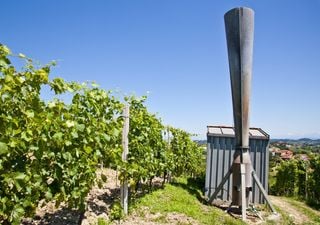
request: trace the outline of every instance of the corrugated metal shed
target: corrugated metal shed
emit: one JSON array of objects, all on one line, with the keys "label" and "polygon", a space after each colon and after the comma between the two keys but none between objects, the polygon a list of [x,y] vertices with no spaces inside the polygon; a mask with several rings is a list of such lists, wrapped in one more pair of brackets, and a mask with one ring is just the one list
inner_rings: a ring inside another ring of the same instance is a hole
[{"label": "corrugated metal shed", "polygon": [[[207,158],[206,169],[205,192],[206,197],[210,198],[221,181],[232,165],[234,150],[235,152],[235,135],[233,127],[223,126],[208,126],[207,139]],[[268,191],[268,179],[269,157],[268,149],[269,145],[269,135],[260,128],[250,128],[249,133],[249,141],[250,153],[253,167],[267,193]],[[228,201],[231,201],[232,189],[232,173],[230,179],[225,184],[222,191],[218,194],[218,198]],[[264,203],[263,197],[255,183],[253,183],[252,198],[252,203]]]}]

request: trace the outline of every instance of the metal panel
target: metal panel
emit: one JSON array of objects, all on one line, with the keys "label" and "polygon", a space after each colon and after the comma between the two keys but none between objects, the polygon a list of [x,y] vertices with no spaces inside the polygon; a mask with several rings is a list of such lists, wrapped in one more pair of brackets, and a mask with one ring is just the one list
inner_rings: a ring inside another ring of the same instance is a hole
[{"label": "metal panel", "polygon": [[[212,155],[211,144],[211,140],[208,140],[207,142],[207,146],[206,163],[206,169],[205,186],[208,187],[209,187],[209,184],[211,184],[211,179],[212,170],[212,166],[208,166],[208,165],[212,165],[212,161],[213,157],[210,155]],[[211,194],[208,189],[205,189],[205,196],[210,196]]]},{"label": "metal panel", "polygon": [[258,130],[251,129],[249,133],[250,133],[251,136],[264,137],[265,135]]},{"label": "metal panel", "polygon": [[[257,156],[257,146],[259,145],[255,144],[257,145],[251,145],[250,148],[250,153],[251,157],[252,165],[254,169],[255,171],[256,169],[256,162],[257,164],[256,160],[254,160]],[[252,199],[255,199],[258,193],[257,192],[256,185],[254,181],[252,184]]]},{"label": "metal panel", "polygon": [[[215,190],[220,183],[222,179],[228,171],[232,164],[233,159],[233,155],[235,151],[235,139],[234,135],[209,132],[212,131],[219,131],[218,127],[213,128],[208,126],[207,145],[207,160],[206,171],[205,190],[205,194],[208,198],[213,194]],[[250,128],[250,133],[251,133],[249,142],[252,165],[265,190],[268,191],[268,172],[269,156],[268,151],[269,141],[269,137],[263,130],[256,128]],[[222,191],[217,196],[223,200],[231,201],[232,189],[232,173],[230,179],[225,184]],[[264,203],[264,199],[255,182],[253,182],[252,199],[252,203]]]},{"label": "metal panel", "polygon": [[233,129],[231,128],[221,128],[222,134],[233,135],[235,135],[235,133]]},{"label": "metal panel", "polygon": [[218,127],[208,127],[208,132],[211,133],[222,134],[221,131],[222,130]]},{"label": "metal panel", "polygon": [[[256,143],[257,147],[257,152],[256,156],[254,160],[256,161],[256,166],[255,170],[259,179],[261,180],[261,165],[262,167],[261,162],[261,142],[258,142]],[[255,192],[259,194],[256,197],[256,199],[260,200],[261,194],[257,192]]]}]

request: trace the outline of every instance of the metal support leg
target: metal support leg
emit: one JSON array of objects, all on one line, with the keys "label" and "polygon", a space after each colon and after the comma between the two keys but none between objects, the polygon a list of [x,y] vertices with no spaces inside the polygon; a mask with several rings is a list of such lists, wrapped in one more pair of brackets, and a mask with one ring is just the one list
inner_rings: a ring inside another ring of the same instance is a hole
[{"label": "metal support leg", "polygon": [[265,199],[268,205],[273,213],[277,213],[272,204],[267,194],[259,180],[259,179],[256,174],[254,170],[252,172],[252,176],[254,180],[259,188]]},{"label": "metal support leg", "polygon": [[208,201],[210,205],[211,203],[212,205],[213,200],[216,199],[216,198],[218,194],[222,189],[225,183],[229,178],[232,172],[232,168],[234,167],[231,166],[227,173],[224,177],[219,185],[216,189],[214,193],[212,195]]},{"label": "metal support leg", "polygon": [[246,171],[245,164],[241,164],[240,166],[241,180],[241,198],[242,216],[242,220],[245,221],[246,221],[246,211],[247,207],[246,194],[246,176]]}]

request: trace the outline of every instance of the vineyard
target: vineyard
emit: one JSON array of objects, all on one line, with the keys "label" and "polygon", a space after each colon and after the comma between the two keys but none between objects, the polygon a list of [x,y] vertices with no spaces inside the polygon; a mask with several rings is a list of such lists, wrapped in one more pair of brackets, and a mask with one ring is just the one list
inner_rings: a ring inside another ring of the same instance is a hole
[{"label": "vineyard", "polygon": [[[111,91],[106,91],[94,83],[67,82],[61,78],[49,79],[50,70],[55,66],[54,62],[41,67],[23,54],[14,55],[5,45],[0,45],[0,185],[0,224],[20,224],[24,218],[33,217],[39,204],[55,202],[56,207],[63,206],[79,212],[80,224],[87,207],[86,198],[93,187],[103,187],[111,177],[101,172],[101,168],[107,168],[117,172],[117,178],[121,183],[128,182],[130,191],[130,202],[135,202],[140,193],[151,192],[154,180],[165,182],[178,177],[201,177],[204,173],[203,149],[191,139],[192,135],[180,129],[164,125],[160,118],[148,111],[146,104],[147,96],[137,97],[132,95],[121,97]],[[296,198],[316,207],[320,205],[319,187],[320,159],[318,154],[309,154],[310,160],[295,159],[288,161],[272,161],[270,189],[271,194]],[[151,209],[166,212],[161,206],[171,207],[170,203],[162,202],[158,208],[154,202],[160,193],[171,199],[174,191],[188,198],[196,198],[179,189],[179,185],[172,183],[163,191],[153,192],[141,201]],[[208,207],[206,213],[197,216],[192,212],[208,206],[199,205],[194,201],[195,208],[186,214],[207,225],[219,218],[234,224],[239,223]],[[122,134],[125,121],[123,111],[127,104],[130,108],[128,142],[129,153],[126,160],[123,160],[123,139]],[[273,201],[283,204],[295,204],[307,212],[306,206],[301,206],[292,199],[279,198],[273,197]],[[122,213],[120,205],[116,199],[112,217],[119,219]],[[44,90],[51,90],[53,98],[47,101],[43,100],[41,94]],[[182,208],[174,208],[175,212],[187,207],[183,201],[176,203]],[[200,189],[189,189],[190,193],[198,193]],[[318,223],[317,213],[310,213]],[[23,64],[23,68],[18,70],[16,64]],[[67,102],[64,96],[71,97]]]},{"label": "vineyard", "polygon": [[320,188],[320,182],[319,178],[320,170],[320,154],[309,154],[310,160],[292,159],[288,161],[281,161],[277,163],[272,169],[271,175],[270,192],[271,194],[281,196],[294,197],[306,201],[309,205],[313,205],[319,207],[320,203],[320,196],[319,192]]},{"label": "vineyard", "polygon": [[[155,177],[163,177],[165,181],[170,176],[192,175],[196,176],[202,173],[202,149],[191,140],[191,135],[184,131],[176,128],[165,126],[157,116],[149,112],[145,103],[146,97],[127,96],[122,99],[109,91],[103,90],[94,83],[87,83],[67,82],[60,78],[50,80],[49,75],[51,69],[56,63],[39,66],[23,54],[13,55],[5,45],[0,45],[0,156],[0,224],[19,224],[23,217],[32,217],[40,200],[50,201],[54,200],[57,206],[62,203],[81,212],[85,210],[85,198],[93,185],[105,182],[108,178],[104,176],[96,177],[96,170],[101,166],[120,170],[120,181],[128,180],[131,188],[135,190],[141,183],[150,184]],[[122,110],[127,103],[130,108],[129,153],[127,162],[122,161],[122,129],[124,121]],[[44,101],[40,94],[44,87],[49,87],[55,95],[51,101]],[[13,63],[13,59],[24,63],[23,69],[17,70]],[[72,96],[70,103],[66,103],[60,96],[66,94]],[[169,137],[170,141],[165,138]]]}]

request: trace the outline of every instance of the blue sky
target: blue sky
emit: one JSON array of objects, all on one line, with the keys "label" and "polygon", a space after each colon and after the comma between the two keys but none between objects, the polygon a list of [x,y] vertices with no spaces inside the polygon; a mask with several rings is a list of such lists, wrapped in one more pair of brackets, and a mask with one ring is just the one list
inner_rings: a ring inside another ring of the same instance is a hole
[{"label": "blue sky", "polygon": [[162,118],[164,123],[172,125],[200,135],[204,139],[207,125],[233,125],[231,95],[223,14],[233,7],[244,6],[251,7],[255,12],[255,27],[254,58],[251,103],[251,126],[260,127],[270,134],[272,138],[287,137],[320,137],[320,25],[320,0],[301,1],[279,1],[273,0],[261,1],[149,0],[61,0],[49,1],[37,0],[27,1],[13,0],[1,2],[0,25],[1,29],[0,42],[7,45],[15,53],[23,53],[39,61],[44,64],[52,60],[58,60],[58,65],[52,72],[52,78],[58,76],[70,81],[96,81],[102,88],[118,90],[124,93],[142,95],[149,93],[148,105],[151,111],[157,113]]}]

